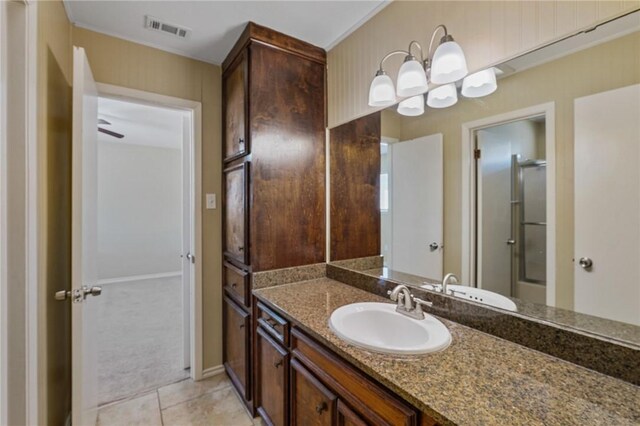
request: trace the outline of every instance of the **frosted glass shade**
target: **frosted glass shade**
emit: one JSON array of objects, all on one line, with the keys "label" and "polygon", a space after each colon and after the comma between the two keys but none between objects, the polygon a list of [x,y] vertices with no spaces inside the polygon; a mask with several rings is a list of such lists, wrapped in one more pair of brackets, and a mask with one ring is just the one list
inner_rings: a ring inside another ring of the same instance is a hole
[{"label": "frosted glass shade", "polygon": [[409,116],[418,116],[424,113],[424,95],[421,94],[410,98],[406,99],[399,103],[398,108],[398,113],[402,115]]},{"label": "frosted glass shade", "polygon": [[464,97],[474,98],[486,96],[494,92],[497,88],[495,71],[493,68],[489,68],[470,75],[464,78],[461,92]]},{"label": "frosted glass shade", "polygon": [[456,87],[454,83],[449,83],[451,84],[443,85],[431,90],[428,95],[427,101],[427,105],[432,108],[445,108],[453,105],[458,101]]},{"label": "frosted glass shade", "polygon": [[431,82],[435,84],[445,84],[454,82],[466,76],[468,72],[465,56],[460,46],[454,41],[447,41],[439,45],[434,54],[431,69]]},{"label": "frosted glass shade", "polygon": [[369,106],[376,107],[386,107],[392,105],[396,102],[395,90],[394,85],[391,79],[388,75],[379,73],[371,82],[369,93]]},{"label": "frosted glass shade", "polygon": [[399,71],[397,81],[397,95],[400,97],[409,97],[425,93],[428,89],[426,74],[424,69],[421,63],[414,59],[404,61]]}]

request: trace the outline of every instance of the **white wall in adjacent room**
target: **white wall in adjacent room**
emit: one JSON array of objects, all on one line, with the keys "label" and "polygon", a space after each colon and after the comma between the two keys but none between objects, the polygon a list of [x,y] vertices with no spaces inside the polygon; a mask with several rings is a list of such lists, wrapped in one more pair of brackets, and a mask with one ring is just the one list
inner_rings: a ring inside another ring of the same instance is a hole
[{"label": "white wall in adjacent room", "polygon": [[98,269],[99,279],[108,279],[140,275],[179,272],[181,268],[182,210],[182,153],[180,149],[133,144],[125,139],[110,141],[101,135],[98,154]]}]

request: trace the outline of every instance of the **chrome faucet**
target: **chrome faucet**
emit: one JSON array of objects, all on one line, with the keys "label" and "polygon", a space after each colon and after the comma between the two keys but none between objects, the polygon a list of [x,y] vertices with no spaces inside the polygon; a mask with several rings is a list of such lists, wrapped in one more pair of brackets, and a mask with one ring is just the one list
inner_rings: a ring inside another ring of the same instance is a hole
[{"label": "chrome faucet", "polygon": [[447,286],[451,280],[453,284],[457,284],[458,283],[458,279],[456,275],[452,273],[448,273],[444,278],[441,285],[442,285],[442,293],[446,295],[447,295]]},{"label": "chrome faucet", "polygon": [[[426,318],[421,306],[432,306],[432,303],[427,301],[422,300],[413,296],[405,285],[397,285],[392,291],[388,291],[387,293],[392,301],[396,301],[397,303],[396,311],[412,318],[420,320]],[[415,306],[414,308],[413,302],[415,302]]]}]

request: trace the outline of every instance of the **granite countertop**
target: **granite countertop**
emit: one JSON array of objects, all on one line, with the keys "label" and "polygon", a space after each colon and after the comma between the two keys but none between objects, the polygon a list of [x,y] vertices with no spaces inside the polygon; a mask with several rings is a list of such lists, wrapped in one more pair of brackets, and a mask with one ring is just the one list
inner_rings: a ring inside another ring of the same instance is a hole
[{"label": "granite countertop", "polygon": [[416,356],[395,356],[373,353],[350,345],[336,337],[329,328],[328,321],[331,314],[337,307],[356,302],[389,302],[384,298],[327,278],[306,281],[255,290],[254,295],[280,310],[287,318],[344,358],[421,410],[443,424],[476,425],[498,424],[519,425],[640,425],[640,387],[601,374],[447,320],[441,319],[451,332],[453,341],[449,348],[441,352]]}]

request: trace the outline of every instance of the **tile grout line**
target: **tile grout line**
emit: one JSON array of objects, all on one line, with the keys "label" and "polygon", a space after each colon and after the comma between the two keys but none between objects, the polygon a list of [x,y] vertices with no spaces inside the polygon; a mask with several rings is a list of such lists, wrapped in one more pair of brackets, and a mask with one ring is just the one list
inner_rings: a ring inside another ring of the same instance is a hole
[{"label": "tile grout line", "polygon": [[163,414],[161,405],[160,401],[159,388],[157,388],[155,393],[156,393],[158,408],[160,416],[161,424],[161,426],[164,426]]},{"label": "tile grout line", "polygon": [[202,397],[202,396],[224,390],[232,386],[230,382],[229,384],[223,387],[206,391],[201,394],[184,400],[173,404],[163,408],[161,405],[161,410],[165,410],[194,400]]}]

